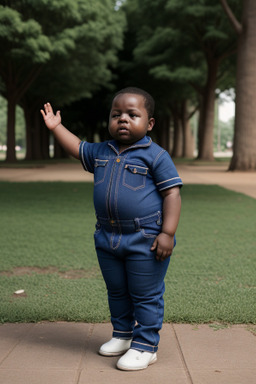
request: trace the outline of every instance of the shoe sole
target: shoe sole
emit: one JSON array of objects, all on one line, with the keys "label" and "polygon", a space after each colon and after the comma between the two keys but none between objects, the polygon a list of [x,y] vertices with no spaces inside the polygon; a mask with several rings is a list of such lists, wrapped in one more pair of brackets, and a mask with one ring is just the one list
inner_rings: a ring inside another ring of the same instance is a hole
[{"label": "shoe sole", "polygon": [[129,368],[121,366],[118,364],[117,363],[117,368],[124,371],[136,371],[146,369],[148,366],[153,364],[157,362],[157,357],[156,357],[151,361],[150,361],[148,365],[143,367]]},{"label": "shoe sole", "polygon": [[109,357],[118,356],[122,355],[128,351],[128,349],[125,349],[125,350],[117,352],[106,352],[99,350],[99,352],[98,352],[100,355]]}]

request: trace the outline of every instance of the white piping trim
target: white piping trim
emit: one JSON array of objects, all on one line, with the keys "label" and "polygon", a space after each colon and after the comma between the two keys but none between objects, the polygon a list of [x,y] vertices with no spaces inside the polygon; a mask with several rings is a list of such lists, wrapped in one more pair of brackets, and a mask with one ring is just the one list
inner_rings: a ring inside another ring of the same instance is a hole
[{"label": "white piping trim", "polygon": [[176,183],[176,184],[169,185],[161,189],[158,190],[160,191],[164,191],[162,190],[168,189],[174,187],[178,185],[182,186],[183,184],[181,181],[180,183]]},{"label": "white piping trim", "polygon": [[167,182],[172,180],[179,179],[181,178],[179,177],[176,177],[169,179],[158,183],[155,185],[159,185]]},{"label": "white piping trim", "polygon": [[81,157],[82,163],[84,167],[84,168],[88,173],[88,169],[85,162],[84,155],[84,150],[83,152],[84,146],[86,142],[82,142],[81,147],[82,145],[81,150]]}]

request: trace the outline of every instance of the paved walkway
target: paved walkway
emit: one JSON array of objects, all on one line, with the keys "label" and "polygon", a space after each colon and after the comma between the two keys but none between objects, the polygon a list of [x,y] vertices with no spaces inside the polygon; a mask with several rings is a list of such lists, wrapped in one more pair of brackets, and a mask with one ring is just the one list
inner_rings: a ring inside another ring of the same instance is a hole
[{"label": "paved walkway", "polygon": [[135,384],[232,384],[256,384],[256,338],[247,326],[234,326],[224,329],[215,330],[208,325],[202,325],[164,324],[161,334],[161,340],[158,355],[158,362],[147,369],[139,372],[128,372],[118,371],[115,366],[119,357],[101,357],[97,352],[101,344],[111,337],[111,324],[58,323],[18,324],[7,324],[0,326],[0,384]]},{"label": "paved walkway", "polygon": [[[138,372],[123,372],[114,368],[118,358],[101,357],[97,352],[101,344],[111,337],[111,324],[92,324],[55,322],[34,324],[5,324],[0,327],[0,384],[104,384],[108,383],[119,384],[164,384],[168,383],[183,384],[256,384],[256,326],[242,325],[237,325],[225,328],[220,326],[176,324],[164,324],[161,334],[161,339],[158,355],[158,362],[146,370]],[[226,172],[226,166],[221,165],[213,166],[196,166],[182,165],[177,167],[184,183],[217,184],[256,198],[256,173]],[[78,163],[51,165],[43,168],[14,169],[0,168],[0,180],[17,181],[92,181],[91,175],[86,174]]]}]

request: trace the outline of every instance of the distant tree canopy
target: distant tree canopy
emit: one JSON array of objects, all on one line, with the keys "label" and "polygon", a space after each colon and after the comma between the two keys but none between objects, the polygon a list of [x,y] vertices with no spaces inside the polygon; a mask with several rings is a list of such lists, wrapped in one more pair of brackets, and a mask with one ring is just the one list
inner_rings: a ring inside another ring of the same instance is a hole
[{"label": "distant tree canopy", "polygon": [[[198,159],[213,160],[214,132],[214,105],[219,92],[235,86],[238,95],[236,109],[241,111],[236,115],[234,153],[231,169],[256,169],[256,132],[254,125],[256,109],[252,105],[256,91],[256,69],[253,53],[256,49],[256,2],[252,0],[200,0],[125,0],[121,1],[103,0],[90,1],[86,0],[18,0],[14,2],[0,0],[0,42],[2,54],[0,58],[0,91],[8,101],[7,160],[15,160],[15,107],[18,103],[24,110],[26,122],[26,146],[28,159],[44,158],[49,156],[49,139],[47,130],[43,129],[38,111],[44,102],[50,100],[57,108],[62,107],[64,115],[74,131],[92,140],[96,131],[103,140],[106,136],[106,119],[110,94],[120,87],[135,85],[146,89],[155,97],[157,122],[154,134],[157,141],[176,157],[193,157],[194,141],[198,141]],[[198,116],[198,137],[194,139],[190,125],[191,118],[196,111]],[[173,131],[173,143],[170,139],[170,125]]]},{"label": "distant tree canopy", "polygon": [[122,46],[122,33],[125,23],[123,14],[114,10],[115,2],[111,0],[95,0],[91,2],[84,0],[60,0],[56,1],[48,0],[18,0],[14,2],[0,0],[0,44],[2,53],[0,59],[0,74],[2,81],[1,92],[8,102],[7,134],[7,160],[15,161],[15,108],[17,104],[22,104],[25,113],[27,129],[27,157],[41,157],[41,153],[45,147],[42,143],[47,142],[47,138],[40,136],[40,125],[35,116],[35,111],[38,113],[40,103],[47,98],[60,105],[64,105],[87,96],[91,96],[93,92],[103,86],[109,85],[112,77],[112,69],[117,63],[117,50]]},{"label": "distant tree canopy", "polygon": [[[191,156],[191,131],[188,125],[189,120],[195,109],[200,112],[198,139],[199,159],[212,160],[213,156],[214,107],[216,96],[216,88],[223,89],[225,80],[229,79],[229,88],[234,82],[234,66],[228,58],[236,52],[236,41],[235,34],[219,2],[214,2],[207,0],[196,2],[192,0],[161,0],[157,1],[149,0],[130,0],[125,3],[129,29],[125,47],[132,53],[124,55],[123,70],[127,79],[132,68],[132,79],[135,72],[140,82],[145,82],[161,102],[161,108],[164,115],[172,118],[174,126],[174,136],[173,155],[178,156]],[[237,12],[239,12],[238,1],[233,0]],[[134,43],[132,47],[129,40],[133,36]],[[133,56],[134,62],[130,64]]]}]

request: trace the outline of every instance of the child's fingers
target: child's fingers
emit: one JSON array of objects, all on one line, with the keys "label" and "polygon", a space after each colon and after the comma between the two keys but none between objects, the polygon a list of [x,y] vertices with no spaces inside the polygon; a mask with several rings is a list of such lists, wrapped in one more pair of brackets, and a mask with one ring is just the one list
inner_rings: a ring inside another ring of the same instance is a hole
[{"label": "child's fingers", "polygon": [[41,109],[40,111],[44,119],[46,116],[44,110]]},{"label": "child's fingers", "polygon": [[154,251],[156,249],[157,245],[157,239],[155,239],[155,242],[154,240],[153,244],[151,248],[151,251]]},{"label": "child's fingers", "polygon": [[47,113],[53,113],[53,110],[51,105],[49,102],[44,105],[45,111]]},{"label": "child's fingers", "polygon": [[53,110],[50,103],[49,102],[45,104],[44,105],[44,111],[42,108],[40,111],[42,115],[44,118],[44,119],[46,118],[48,114],[53,114]]}]

